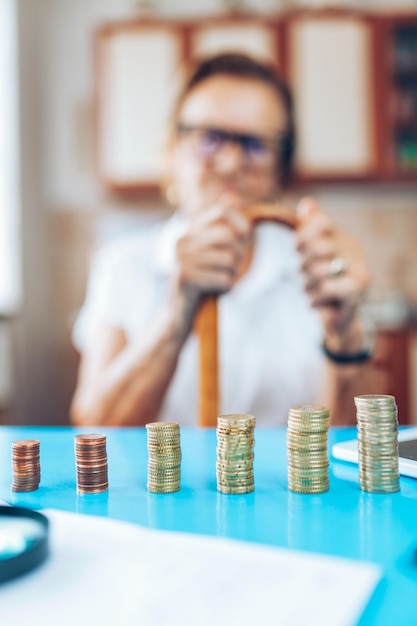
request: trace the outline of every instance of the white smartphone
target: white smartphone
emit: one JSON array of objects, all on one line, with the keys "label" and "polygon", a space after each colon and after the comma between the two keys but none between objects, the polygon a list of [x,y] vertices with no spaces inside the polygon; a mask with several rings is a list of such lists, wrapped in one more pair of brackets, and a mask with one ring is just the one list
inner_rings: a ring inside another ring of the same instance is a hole
[{"label": "white smartphone", "polygon": [[[401,475],[417,478],[417,427],[411,427],[404,430],[400,430],[398,435],[399,447],[399,470]],[[357,439],[335,443],[332,448],[332,454],[335,459],[346,461],[358,464],[358,444]]]}]

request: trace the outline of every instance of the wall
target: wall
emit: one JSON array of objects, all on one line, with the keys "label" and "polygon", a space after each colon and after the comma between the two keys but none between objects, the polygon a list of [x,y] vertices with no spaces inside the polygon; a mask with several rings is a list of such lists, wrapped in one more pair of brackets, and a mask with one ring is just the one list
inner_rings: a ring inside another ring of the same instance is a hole
[{"label": "wall", "polygon": [[48,317],[48,250],[47,227],[48,215],[43,198],[43,161],[42,157],[43,135],[43,73],[42,58],[44,27],[43,4],[34,2],[18,2],[17,7],[18,56],[19,69],[18,88],[19,93],[20,169],[21,231],[22,242],[23,306],[12,327],[14,355],[14,413],[16,422],[43,422],[44,416],[53,413],[50,401],[51,364],[49,356]]},{"label": "wall", "polygon": [[[112,230],[119,221],[132,219],[132,212],[119,213],[119,208],[98,186],[93,175],[91,118],[93,87],[93,61],[91,39],[94,29],[103,22],[132,16],[138,3],[130,0],[17,0],[20,67],[20,117],[21,127],[23,236],[24,250],[23,265],[25,300],[22,312],[14,326],[15,342],[15,421],[19,423],[65,423],[75,378],[77,356],[70,346],[69,331],[74,311],[82,301],[88,256],[99,231]],[[400,286],[409,297],[415,297],[417,259],[412,233],[417,231],[417,186],[402,187],[315,188],[311,190],[338,221],[363,239],[376,275],[373,297],[377,299],[385,298]],[[223,3],[213,0],[160,0],[155,3],[161,15],[177,17],[215,13]],[[133,219],[152,219],[160,214],[161,206],[150,208],[147,203],[137,203]],[[396,8],[415,6],[415,1],[368,0],[366,7]],[[279,3],[271,0],[245,2],[249,8],[262,11],[276,10]],[[281,7],[307,3],[282,0]],[[364,6],[359,0],[352,6]]]}]

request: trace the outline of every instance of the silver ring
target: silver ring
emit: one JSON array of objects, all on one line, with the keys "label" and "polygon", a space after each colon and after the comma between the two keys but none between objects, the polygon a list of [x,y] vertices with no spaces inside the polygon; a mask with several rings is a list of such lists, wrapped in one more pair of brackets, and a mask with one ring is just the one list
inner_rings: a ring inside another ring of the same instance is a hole
[{"label": "silver ring", "polygon": [[336,277],[341,275],[346,272],[347,264],[343,257],[337,256],[330,260],[328,266],[327,272],[329,277]]}]

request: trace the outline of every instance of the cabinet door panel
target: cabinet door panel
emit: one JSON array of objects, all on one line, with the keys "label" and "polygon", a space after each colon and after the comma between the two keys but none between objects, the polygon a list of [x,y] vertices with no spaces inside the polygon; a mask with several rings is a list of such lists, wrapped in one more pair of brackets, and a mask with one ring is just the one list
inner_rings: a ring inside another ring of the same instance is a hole
[{"label": "cabinet door panel", "polygon": [[199,58],[231,50],[250,54],[260,58],[265,58],[276,61],[276,52],[277,48],[276,33],[268,27],[256,24],[241,24],[233,25],[232,23],[228,25],[218,25],[198,28],[193,35],[192,42],[193,55]]},{"label": "cabinet door panel", "polygon": [[144,29],[140,30],[128,30],[105,37],[100,43],[99,54],[99,69],[100,81],[98,87],[98,167],[100,176],[108,186],[118,187],[156,183],[160,174],[164,136],[176,89],[181,46],[177,34],[165,29]]},{"label": "cabinet door panel", "polygon": [[302,19],[294,21],[290,26],[291,71],[296,101],[296,122],[298,131],[297,168],[301,175],[351,175],[366,176],[370,174],[374,166],[373,130],[372,113],[371,33],[367,24],[353,18]]}]

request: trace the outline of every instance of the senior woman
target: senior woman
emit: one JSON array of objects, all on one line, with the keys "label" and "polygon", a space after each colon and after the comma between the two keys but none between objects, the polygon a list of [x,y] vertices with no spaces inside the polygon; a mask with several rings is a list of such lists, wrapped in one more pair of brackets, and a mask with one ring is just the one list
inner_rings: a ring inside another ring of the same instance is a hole
[{"label": "senior woman", "polygon": [[296,207],[300,225],[294,233],[278,225],[264,223],[255,228],[241,209],[255,203],[277,201],[290,172],[294,135],[291,98],[286,86],[271,67],[241,54],[225,54],[202,61],[186,83],[173,113],[169,154],[169,174],[177,201],[177,211],[168,221],[103,248],[92,265],[86,301],[74,328],[74,340],[81,353],[80,373],[71,411],[73,423],[85,425],[141,425],[154,420],[176,421],[185,426],[197,423],[197,345],[192,325],[204,294],[219,293],[220,330],[221,412],[254,413],[260,426],[285,424],[290,405],[319,402],[331,406],[333,423],[349,422],[345,400],[358,391],[370,356],[358,308],[371,279],[359,243],[338,229],[312,198],[303,198]]}]

